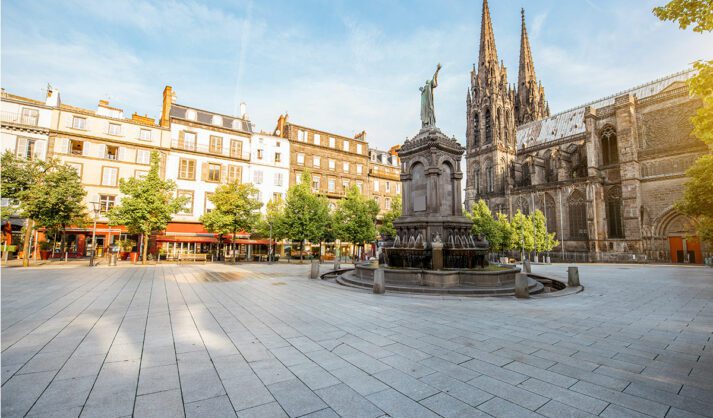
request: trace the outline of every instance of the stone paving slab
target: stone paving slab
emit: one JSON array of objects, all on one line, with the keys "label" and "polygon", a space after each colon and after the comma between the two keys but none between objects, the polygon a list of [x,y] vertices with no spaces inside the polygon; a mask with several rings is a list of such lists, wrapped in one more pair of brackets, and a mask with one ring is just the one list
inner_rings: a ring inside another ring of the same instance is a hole
[{"label": "stone paving slab", "polygon": [[[87,268],[79,265],[2,269],[2,416],[118,417],[236,416],[240,417],[429,416],[481,416],[514,417],[542,416],[661,417],[713,416],[713,269],[669,266],[580,265],[585,292],[564,297],[539,299],[434,297],[387,294],[378,295],[308,278],[308,264],[166,265]],[[537,272],[566,278],[566,265],[537,266]]]}]

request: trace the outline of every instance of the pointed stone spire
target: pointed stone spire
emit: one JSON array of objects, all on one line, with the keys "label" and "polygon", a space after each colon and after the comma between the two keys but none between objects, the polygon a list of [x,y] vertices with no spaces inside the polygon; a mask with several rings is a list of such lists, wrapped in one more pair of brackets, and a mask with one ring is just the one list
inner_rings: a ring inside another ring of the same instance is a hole
[{"label": "pointed stone spire", "polygon": [[519,62],[518,87],[521,88],[527,84],[530,80],[536,80],[534,65],[528,36],[526,27],[524,7],[521,11],[521,17],[522,21],[521,25],[521,44]]},{"label": "pointed stone spire", "polygon": [[493,29],[487,0],[483,0],[480,42],[479,61],[478,65],[479,69],[492,63],[497,66],[498,62],[497,52],[495,42]]},{"label": "pointed stone spire", "polygon": [[515,108],[517,116],[517,124],[520,125],[549,116],[549,111],[544,98],[544,89],[536,77],[533,58],[526,26],[524,8],[521,11],[521,44],[519,66],[517,89],[515,100]]}]

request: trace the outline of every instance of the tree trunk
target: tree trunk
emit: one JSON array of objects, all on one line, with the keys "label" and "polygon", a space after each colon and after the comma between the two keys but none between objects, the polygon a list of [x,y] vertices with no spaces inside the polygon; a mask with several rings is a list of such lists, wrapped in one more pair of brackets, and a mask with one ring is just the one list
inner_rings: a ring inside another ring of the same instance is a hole
[{"label": "tree trunk", "polygon": [[[62,251],[61,249],[60,259],[65,255],[67,251],[66,244],[66,229],[64,226],[62,230],[61,247]],[[66,256],[65,259],[66,260],[67,260]]]},{"label": "tree trunk", "polygon": [[23,267],[29,267],[29,259],[31,247],[32,229],[33,231],[34,222],[28,218],[26,224],[25,237],[23,243],[23,251],[24,255],[23,260]]},{"label": "tree trunk", "polygon": [[299,242],[301,242],[300,247],[300,264],[304,263],[303,262],[304,256],[304,249],[305,245],[304,244],[305,240],[304,239]]},{"label": "tree trunk", "polygon": [[149,234],[143,234],[143,240],[142,259],[142,264],[146,264],[147,260]]}]

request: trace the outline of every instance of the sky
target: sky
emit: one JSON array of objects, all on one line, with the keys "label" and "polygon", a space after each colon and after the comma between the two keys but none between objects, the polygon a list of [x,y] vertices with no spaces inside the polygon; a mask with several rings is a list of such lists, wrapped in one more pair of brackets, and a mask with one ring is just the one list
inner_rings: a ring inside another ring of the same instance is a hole
[{"label": "sky", "polygon": [[[134,112],[159,118],[164,85],[172,85],[180,104],[236,116],[243,101],[256,130],[273,131],[279,114],[286,112],[294,123],[349,136],[365,130],[370,146],[385,149],[415,135],[419,128],[420,85],[433,74],[437,63],[443,64],[435,94],[436,123],[444,133],[465,142],[465,99],[472,65],[477,59],[481,17],[481,1],[313,0],[283,1],[97,0],[6,0],[2,2],[0,85],[11,93],[42,100],[48,83],[60,90],[63,103],[94,109],[101,98],[124,110],[127,116]],[[516,82],[520,42],[520,7],[524,7],[537,76],[541,80],[553,114],[689,67],[697,59],[713,59],[713,35],[680,30],[675,23],[658,21],[650,10],[666,0],[489,0],[498,53],[508,69],[510,83]]]}]

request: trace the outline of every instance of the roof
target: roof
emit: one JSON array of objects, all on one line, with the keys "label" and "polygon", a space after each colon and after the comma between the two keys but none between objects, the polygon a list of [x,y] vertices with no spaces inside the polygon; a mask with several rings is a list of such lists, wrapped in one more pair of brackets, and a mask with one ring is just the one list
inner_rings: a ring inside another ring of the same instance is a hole
[{"label": "roof", "polygon": [[543,119],[519,126],[516,131],[518,148],[522,148],[525,144],[529,147],[551,141],[585,133],[584,111],[588,106],[596,109],[606,107],[614,104],[615,98],[629,93],[638,99],[642,99],[658,94],[675,82],[685,81],[693,75],[694,70],[689,69],[655,80],[577,107],[559,113]]},{"label": "roof", "polygon": [[[252,127],[249,121],[241,118],[203,110],[179,104],[172,104],[170,112],[170,116],[182,119],[190,120],[186,118],[186,111],[189,109],[196,111],[196,121],[203,124],[215,126],[212,122],[213,116],[220,116],[222,119],[222,123],[221,127],[226,129],[242,131],[248,133],[252,133]],[[237,130],[233,125],[233,121],[239,121]]]}]

